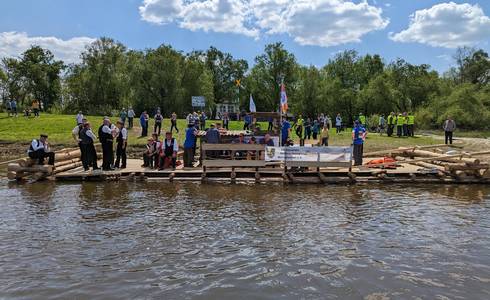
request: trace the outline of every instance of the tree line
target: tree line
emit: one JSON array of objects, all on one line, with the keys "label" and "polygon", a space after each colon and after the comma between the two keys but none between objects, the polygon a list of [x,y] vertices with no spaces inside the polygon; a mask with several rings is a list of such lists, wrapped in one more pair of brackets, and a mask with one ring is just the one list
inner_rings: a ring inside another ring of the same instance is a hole
[{"label": "tree line", "polygon": [[175,112],[180,116],[192,111],[191,96],[202,96],[206,98],[207,111],[213,114],[216,104],[238,100],[243,111],[248,108],[249,94],[253,95],[258,111],[276,111],[278,107],[281,81],[286,85],[291,113],[313,116],[323,112],[333,116],[339,113],[350,123],[360,113],[370,116],[395,112],[415,112],[418,127],[431,128],[438,127],[448,115],[452,116],[461,127],[472,129],[485,129],[490,127],[490,58],[484,50],[471,48],[459,48],[454,55],[454,67],[441,75],[426,64],[414,65],[402,59],[387,62],[379,55],[360,55],[354,50],[345,51],[337,54],[322,67],[305,66],[298,63],[295,56],[284,48],[282,43],[268,44],[250,67],[246,60],[236,58],[213,47],[205,51],[180,52],[168,45],[162,45],[156,49],[132,50],[111,38],[101,38],[85,48],[79,63],[67,64],[56,59],[50,51],[34,45],[17,58],[5,57],[0,62],[0,98],[4,101],[14,99],[22,106],[28,105],[34,100],[40,100],[46,110],[63,113],[74,113],[80,110],[87,114],[111,115],[123,108],[133,107],[137,113],[146,110],[153,111],[159,106],[165,115]]}]

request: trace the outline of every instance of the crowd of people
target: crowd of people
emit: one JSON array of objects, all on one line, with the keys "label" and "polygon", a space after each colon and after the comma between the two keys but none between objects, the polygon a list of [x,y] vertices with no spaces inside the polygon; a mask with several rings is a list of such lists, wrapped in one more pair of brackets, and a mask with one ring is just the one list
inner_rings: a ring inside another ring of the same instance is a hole
[{"label": "crowd of people", "polygon": [[[106,171],[113,170],[117,168],[123,169],[127,167],[127,155],[126,151],[128,143],[128,131],[125,127],[125,123],[121,118],[114,125],[109,118],[105,117],[97,132],[98,138],[94,133],[90,122],[80,112],[76,117],[77,124],[72,131],[72,135],[74,139],[78,144],[81,152],[81,159],[84,170],[88,171],[90,167],[94,170],[100,169],[97,165],[97,156],[95,144],[98,140],[101,143],[103,160],[102,169]],[[114,139],[116,143],[115,159],[114,157]]]},{"label": "crowd of people", "polygon": [[[40,117],[40,113],[43,109],[43,105],[41,101],[37,100],[32,100],[30,105],[25,106],[24,110],[23,111],[23,116],[27,118],[32,116],[32,114],[35,118]],[[11,117],[18,117],[19,112],[19,108],[16,100],[8,100],[5,104],[8,116]]]},{"label": "crowd of people", "polygon": [[[329,147],[330,130],[335,127],[336,134],[341,134],[347,127],[339,113],[334,119],[325,114],[320,114],[313,118],[309,117],[305,118],[300,114],[296,117],[285,116],[279,119],[270,117],[267,121],[269,122],[267,133],[262,132],[253,114],[245,113],[243,117],[243,131],[248,130],[251,136],[246,137],[243,133],[230,142],[235,143],[263,144],[269,146],[293,146],[297,141],[292,134],[293,130],[299,140],[299,144],[304,145],[307,140],[313,139],[316,146]],[[77,124],[72,131],[72,136],[79,146],[84,170],[99,170],[95,145],[99,141],[102,146],[102,170],[123,169],[127,167],[127,160],[128,130],[133,128],[135,113],[133,109],[129,108],[121,111],[115,124],[106,116],[95,134],[90,124],[81,111],[75,117]],[[356,117],[352,127],[352,136],[353,156],[355,165],[362,165],[363,148],[368,131],[394,136],[395,132],[397,137],[413,137],[415,133],[415,119],[412,113],[392,113],[386,119],[383,114],[377,118],[377,126],[372,126],[373,122],[369,122],[368,118],[361,113]],[[160,139],[164,117],[159,108],[153,117],[154,121],[153,132],[147,142],[143,154],[143,167],[161,170],[168,168],[174,169],[181,163],[177,160],[179,149],[178,140],[173,136],[174,129],[178,134],[177,116],[175,112],[169,115],[170,125],[169,131],[165,131],[163,139]],[[207,143],[214,144],[222,144],[222,136],[229,128],[230,119],[227,113],[221,114],[221,120],[208,120],[206,113],[197,111],[187,114],[186,119],[185,139],[182,145],[184,162],[184,167],[194,167],[198,135]],[[54,153],[48,149],[47,135],[43,134],[40,138],[32,141],[28,151],[29,157],[36,159],[42,164],[47,157],[50,164],[54,164]],[[449,117],[443,124],[447,144],[453,144],[453,133],[456,128],[456,123]],[[140,116],[141,136],[147,138],[150,116],[145,110]],[[256,153],[248,152],[238,152],[234,154],[243,159],[250,159]],[[210,153],[209,157],[218,156],[220,153]],[[278,139],[275,143],[272,135],[277,135]],[[116,145],[114,152],[114,141]]]}]

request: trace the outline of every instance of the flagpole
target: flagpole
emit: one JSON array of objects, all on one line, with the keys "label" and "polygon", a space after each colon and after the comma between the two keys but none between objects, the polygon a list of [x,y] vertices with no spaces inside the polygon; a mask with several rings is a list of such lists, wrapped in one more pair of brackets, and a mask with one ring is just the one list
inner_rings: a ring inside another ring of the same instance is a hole
[{"label": "flagpole", "polygon": [[280,94],[279,100],[280,98],[279,105],[280,120],[279,127],[279,137],[280,135],[279,142],[279,146],[282,147],[283,147],[282,142],[282,137],[283,115],[281,99],[282,99],[282,86],[284,83],[284,75],[281,75]]}]

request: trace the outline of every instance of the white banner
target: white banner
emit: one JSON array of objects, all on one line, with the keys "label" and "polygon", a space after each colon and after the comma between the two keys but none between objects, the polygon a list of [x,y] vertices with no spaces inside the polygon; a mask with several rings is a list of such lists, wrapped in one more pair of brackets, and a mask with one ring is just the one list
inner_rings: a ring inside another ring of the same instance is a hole
[{"label": "white banner", "polygon": [[266,147],[265,161],[269,162],[278,161],[307,161],[332,162],[351,161],[351,147]]}]

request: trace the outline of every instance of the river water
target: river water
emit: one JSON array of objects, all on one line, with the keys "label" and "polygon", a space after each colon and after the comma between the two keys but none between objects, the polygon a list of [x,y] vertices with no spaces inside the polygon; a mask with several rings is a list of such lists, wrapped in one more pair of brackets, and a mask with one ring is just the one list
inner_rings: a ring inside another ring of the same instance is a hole
[{"label": "river water", "polygon": [[18,185],[0,181],[0,299],[231,299],[376,299],[490,299],[490,186],[386,186],[370,185],[348,186],[316,186],[250,185],[138,182],[65,184],[45,183]]}]

